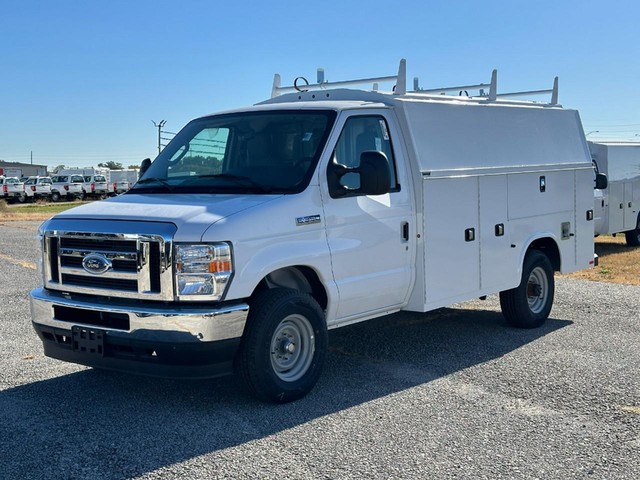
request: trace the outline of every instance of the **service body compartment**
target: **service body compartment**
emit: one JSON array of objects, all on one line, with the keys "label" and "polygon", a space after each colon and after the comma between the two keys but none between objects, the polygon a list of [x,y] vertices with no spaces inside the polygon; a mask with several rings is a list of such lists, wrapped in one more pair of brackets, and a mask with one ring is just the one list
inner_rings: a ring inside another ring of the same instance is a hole
[{"label": "service body compartment", "polygon": [[640,246],[640,143],[634,142],[588,142],[593,162],[594,169],[598,172],[607,175],[608,183],[607,188],[595,191],[594,206],[596,220],[595,225],[595,235],[625,233],[627,243],[632,246]]}]

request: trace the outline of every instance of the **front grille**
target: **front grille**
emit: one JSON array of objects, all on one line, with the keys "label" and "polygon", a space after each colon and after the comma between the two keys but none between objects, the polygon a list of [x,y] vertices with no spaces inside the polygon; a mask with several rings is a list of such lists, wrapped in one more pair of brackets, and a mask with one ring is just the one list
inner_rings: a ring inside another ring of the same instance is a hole
[{"label": "front grille", "polygon": [[96,277],[62,274],[62,284],[69,285],[86,286],[88,287],[136,292],[138,291],[138,282],[134,280],[113,279],[109,278]]},{"label": "front grille", "polygon": [[[99,240],[99,246],[101,251],[116,252],[136,252],[137,248],[137,242],[134,240],[122,240],[118,241],[106,240]],[[63,237],[61,240],[61,246],[65,248],[81,250],[90,250],[96,248],[96,240],[89,238],[83,238]]]},{"label": "front grille", "polygon": [[[113,259],[112,261],[113,267],[115,271],[129,272],[133,273],[137,272],[137,265],[135,260],[123,260]],[[60,262],[61,266],[70,267],[82,268],[82,263],[83,257],[63,256],[65,257],[60,258]],[[150,259],[150,262],[153,258],[153,255]],[[158,252],[155,253],[159,256]],[[159,258],[155,259],[159,261]]]},{"label": "front grille", "polygon": [[[110,227],[96,231],[57,229],[49,229],[51,225],[62,224],[66,226],[72,224],[59,220],[50,220],[44,235],[44,271],[46,288],[62,291],[141,299],[173,300],[173,282],[171,273],[172,245],[172,237],[175,230],[174,225],[125,222],[105,222]],[[73,222],[74,227],[85,224],[92,227],[100,226],[100,222]],[[158,226],[158,231],[153,231],[153,226]]]}]

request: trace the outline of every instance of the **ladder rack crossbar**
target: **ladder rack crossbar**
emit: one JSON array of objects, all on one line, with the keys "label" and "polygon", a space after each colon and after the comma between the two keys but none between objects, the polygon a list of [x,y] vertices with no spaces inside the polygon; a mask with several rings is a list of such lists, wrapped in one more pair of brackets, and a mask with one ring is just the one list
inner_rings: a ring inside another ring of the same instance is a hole
[{"label": "ladder rack crossbar", "polygon": [[327,82],[312,84],[303,84],[299,86],[299,90],[294,86],[276,86],[275,90],[277,94],[294,92],[299,91],[324,89],[359,85],[371,83],[372,84],[378,82],[396,82],[398,78],[396,74],[391,76],[377,77],[331,82]]},{"label": "ladder rack crossbar", "polygon": [[481,83],[480,84],[459,86],[452,87],[448,87],[429,89],[418,89],[411,92],[412,93],[417,93],[436,94],[449,92],[456,91],[460,91],[480,89],[485,89],[490,88],[491,84]]},{"label": "ladder rack crossbar", "polygon": [[[275,74],[272,90],[272,98],[276,97],[282,93],[299,92],[322,89],[359,85],[370,83],[373,84],[373,90],[377,90],[377,82],[395,82],[394,95],[404,95],[406,92],[406,60],[401,58],[397,75],[384,76],[333,82],[324,81],[324,69],[318,69],[318,79],[316,84],[309,84],[306,78],[302,77],[298,77],[291,86],[281,86],[281,79],[279,74]],[[301,86],[296,83],[298,79],[303,79],[305,83]]]},{"label": "ladder rack crossbar", "polygon": [[500,97],[513,97],[529,95],[543,95],[555,93],[553,89],[546,89],[544,90],[536,90],[526,91],[514,92],[498,93],[497,96]]}]

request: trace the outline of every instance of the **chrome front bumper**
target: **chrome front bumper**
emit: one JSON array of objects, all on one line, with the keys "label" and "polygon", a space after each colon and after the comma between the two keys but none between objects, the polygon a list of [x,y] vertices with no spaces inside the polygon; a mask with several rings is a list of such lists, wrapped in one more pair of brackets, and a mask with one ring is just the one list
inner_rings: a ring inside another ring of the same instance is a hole
[{"label": "chrome front bumper", "polygon": [[39,288],[31,292],[32,325],[42,341],[46,356],[65,361],[95,367],[137,374],[166,377],[199,379],[214,377],[231,373],[235,356],[241,340],[249,309],[246,303],[229,304],[216,308],[197,307],[169,304],[154,306],[126,301],[115,302],[101,297],[69,296]]},{"label": "chrome front bumper", "polygon": [[[94,327],[109,331],[116,335],[145,340],[196,342],[210,342],[238,338],[242,336],[250,307],[245,302],[216,308],[204,306],[189,306],[160,304],[156,306],[126,302],[119,303],[99,297],[66,296],[63,294],[39,288],[31,292],[31,310],[33,323],[60,329],[70,329],[72,325]],[[128,317],[127,328],[113,328],[108,322],[83,321],[83,312],[94,318],[107,318],[111,315],[123,318]],[[66,313],[65,318],[56,318],[57,307],[62,307]]]}]

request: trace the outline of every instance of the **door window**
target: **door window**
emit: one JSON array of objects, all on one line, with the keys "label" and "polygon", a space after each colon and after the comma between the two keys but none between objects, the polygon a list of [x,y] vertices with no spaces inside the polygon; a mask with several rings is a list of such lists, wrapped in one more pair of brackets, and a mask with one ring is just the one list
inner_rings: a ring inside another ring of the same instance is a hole
[{"label": "door window", "polygon": [[[360,157],[362,152],[374,150],[384,153],[388,159],[390,175],[390,187],[392,192],[399,189],[392,146],[387,124],[383,116],[353,116],[346,121],[333,154],[333,161],[347,167],[358,167],[360,163]],[[356,173],[346,173],[341,180],[341,184],[351,190],[357,190],[360,186],[360,176]]]}]

